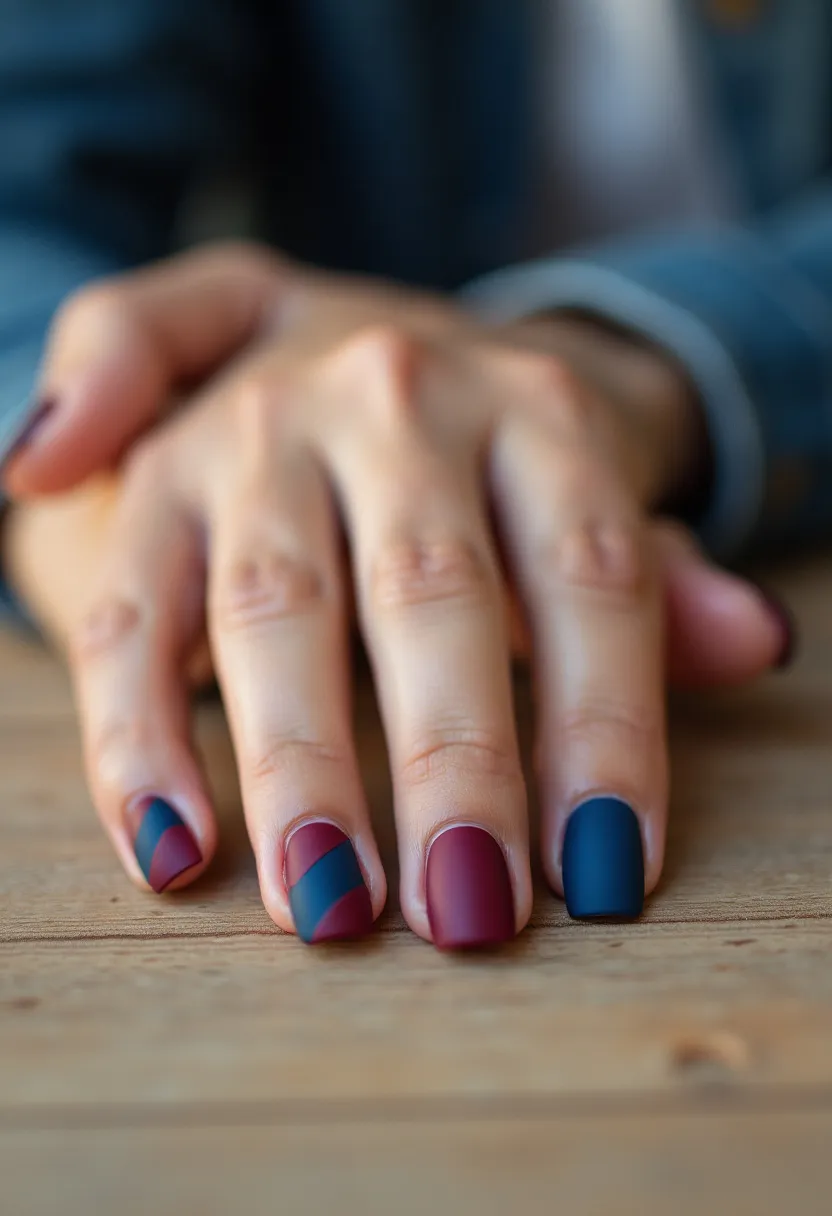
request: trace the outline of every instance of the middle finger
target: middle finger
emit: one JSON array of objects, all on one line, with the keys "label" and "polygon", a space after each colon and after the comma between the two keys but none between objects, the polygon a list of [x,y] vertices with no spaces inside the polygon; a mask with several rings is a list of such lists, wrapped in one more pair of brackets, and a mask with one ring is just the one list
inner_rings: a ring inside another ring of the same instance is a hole
[{"label": "middle finger", "polygon": [[341,443],[331,457],[352,540],[359,617],[374,669],[393,773],[400,856],[402,909],[413,930],[445,949],[493,944],[512,938],[528,919],[531,903],[526,799],[513,714],[508,635],[500,573],[488,532],[473,454],[449,460],[408,427],[373,435],[368,427],[359,443]]}]

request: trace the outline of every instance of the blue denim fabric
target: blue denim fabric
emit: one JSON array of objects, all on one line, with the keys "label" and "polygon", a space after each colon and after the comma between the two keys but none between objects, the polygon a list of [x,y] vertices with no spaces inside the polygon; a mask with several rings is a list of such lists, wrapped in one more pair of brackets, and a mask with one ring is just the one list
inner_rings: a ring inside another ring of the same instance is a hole
[{"label": "blue denim fabric", "polygon": [[335,266],[367,270],[452,290],[470,280],[470,305],[503,314],[579,304],[633,325],[677,352],[700,387],[717,458],[713,497],[701,530],[710,547],[729,558],[750,545],[793,543],[827,532],[832,522],[832,188],[822,182],[832,168],[832,6],[825,0],[767,0],[741,25],[713,17],[719,6],[679,0],[747,216],[743,228],[725,232],[665,234],[504,270],[519,257],[523,213],[536,170],[530,158],[531,5],[501,0],[360,0],[38,0],[6,0],[0,21],[0,459],[20,422],[51,316],[65,294],[90,279],[170,252],[182,200],[207,174],[244,159],[263,189],[270,234],[292,253]]}]

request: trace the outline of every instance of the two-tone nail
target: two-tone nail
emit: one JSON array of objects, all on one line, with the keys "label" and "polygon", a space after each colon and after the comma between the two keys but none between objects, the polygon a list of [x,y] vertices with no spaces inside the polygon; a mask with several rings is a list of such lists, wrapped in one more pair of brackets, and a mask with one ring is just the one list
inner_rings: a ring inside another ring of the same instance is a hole
[{"label": "two-tone nail", "polygon": [[203,857],[195,838],[177,811],[164,798],[151,796],[142,799],[128,808],[125,817],[133,838],[133,848],[139,867],[152,890],[157,893],[164,892],[177,877],[202,863]]},{"label": "two-tone nail", "polygon": [[55,397],[48,397],[36,403],[25,415],[17,431],[12,434],[4,446],[4,450],[0,450],[0,473],[11,460],[22,453],[25,448],[29,447],[54,412],[57,403]]},{"label": "two-tone nail", "polygon": [[626,802],[614,797],[593,797],[576,807],[567,823],[562,852],[562,879],[567,910],[572,917],[582,919],[606,918],[635,919],[641,914],[644,900],[644,855],[638,817]]},{"label": "two-tone nail", "polygon": [[328,821],[314,821],[303,825],[293,832],[288,841],[285,858],[285,878],[291,910],[298,936],[307,943],[318,943],[364,936],[373,929],[373,914],[370,896],[352,842],[342,830]]},{"label": "two-tone nail", "polygon": [[486,830],[472,825],[458,825],[442,831],[429,846],[425,876],[427,912],[434,944],[441,949],[462,949],[492,946],[511,940],[515,936],[516,926],[512,885],[504,852],[497,840]]}]

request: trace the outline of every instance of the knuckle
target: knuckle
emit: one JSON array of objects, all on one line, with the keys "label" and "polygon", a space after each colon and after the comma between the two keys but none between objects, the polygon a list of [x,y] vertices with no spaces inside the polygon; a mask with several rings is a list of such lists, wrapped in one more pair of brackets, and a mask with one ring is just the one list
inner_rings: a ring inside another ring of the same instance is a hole
[{"label": "knuckle", "polygon": [[87,750],[89,764],[96,777],[97,783],[105,787],[119,788],[124,783],[123,778],[129,767],[135,763],[136,759],[150,754],[159,740],[146,719],[133,716],[129,717],[118,716],[107,720],[90,737]]},{"label": "knuckle", "polygon": [[422,343],[412,335],[393,324],[376,324],[362,327],[345,339],[331,354],[331,364],[337,374],[351,383],[359,382],[363,388],[371,388],[369,402],[388,419],[394,421],[409,417],[415,409],[417,378],[423,355]]},{"label": "knuckle", "polygon": [[325,582],[319,571],[311,564],[275,550],[266,549],[236,558],[221,583],[217,601],[217,615],[220,626],[230,631],[263,623],[268,623],[310,613],[321,607],[327,599]]},{"label": "knuckle", "polygon": [[287,397],[287,385],[285,377],[273,364],[265,363],[248,370],[234,386],[232,391],[231,408],[243,435],[262,444],[269,442],[273,433],[276,419]]},{"label": "knuckle", "polygon": [[626,754],[643,754],[661,743],[664,726],[662,712],[642,705],[612,699],[594,698],[580,703],[573,709],[560,714],[555,721],[555,733],[559,739],[575,743],[579,740],[597,742],[608,750],[611,744],[620,746]]},{"label": "knuckle", "polygon": [[84,615],[70,634],[69,649],[71,657],[78,663],[112,653],[125,645],[142,630],[144,624],[143,613],[138,603],[130,598],[111,595],[101,599]]},{"label": "knuckle", "polygon": [[569,436],[584,436],[589,420],[589,397],[580,378],[572,367],[563,359],[555,355],[534,352],[521,355],[519,369],[520,379],[526,391],[535,403],[545,408],[547,420],[556,426],[558,431]]},{"label": "knuckle", "polygon": [[220,240],[213,244],[208,251],[200,252],[207,265],[218,272],[241,270],[256,275],[266,269],[276,268],[282,262],[276,251],[252,239],[229,237]]},{"label": "knuckle", "polygon": [[546,580],[547,573],[562,586],[592,590],[627,599],[636,598],[646,585],[649,570],[645,545],[639,529],[613,522],[600,524],[582,524],[568,531],[553,544],[544,546],[536,566]]},{"label": "knuckle", "polygon": [[495,593],[485,562],[474,546],[461,539],[450,538],[439,540],[393,542],[382,548],[374,564],[371,577],[371,597],[374,608],[381,611],[392,611],[447,601],[481,604]]},{"label": "knuckle", "polygon": [[130,312],[125,287],[114,279],[99,279],[80,288],[65,299],[56,316],[56,326],[59,333],[72,334],[81,331],[111,329],[115,321],[126,319]]},{"label": "knuckle", "polygon": [[522,784],[522,776],[518,754],[510,742],[501,741],[494,733],[470,730],[439,732],[421,741],[407,756],[400,768],[402,781],[408,786],[415,786],[450,775],[462,777],[480,777],[505,782]]},{"label": "knuckle", "polygon": [[350,767],[350,760],[346,750],[327,745],[321,741],[296,734],[285,734],[262,741],[246,750],[240,768],[247,786],[255,788],[263,786],[273,787],[277,783],[285,785],[308,777],[310,769],[327,770],[332,776],[339,775],[341,779]]}]

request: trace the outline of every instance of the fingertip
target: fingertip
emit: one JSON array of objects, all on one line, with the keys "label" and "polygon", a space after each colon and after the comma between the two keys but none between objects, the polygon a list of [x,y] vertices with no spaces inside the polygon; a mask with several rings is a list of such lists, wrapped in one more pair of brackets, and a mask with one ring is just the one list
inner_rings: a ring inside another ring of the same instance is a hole
[{"label": "fingertip", "polygon": [[794,652],[796,634],[790,616],[782,605],[775,603],[769,594],[737,576],[709,565],[697,556],[691,563],[669,570],[666,589],[668,612],[668,664],[672,681],[687,687],[722,685],[742,683],[789,662]]}]

